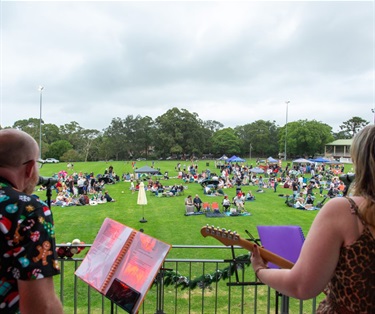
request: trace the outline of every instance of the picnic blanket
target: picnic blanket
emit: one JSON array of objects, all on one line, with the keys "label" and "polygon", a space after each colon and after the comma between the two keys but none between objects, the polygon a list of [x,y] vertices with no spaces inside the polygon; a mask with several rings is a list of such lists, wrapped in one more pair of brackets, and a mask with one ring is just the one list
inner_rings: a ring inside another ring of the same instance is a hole
[{"label": "picnic blanket", "polygon": [[229,212],[225,212],[225,215],[229,217],[233,217],[246,216],[251,216],[251,213],[245,212],[243,213],[233,214]]},{"label": "picnic blanket", "polygon": [[218,212],[207,212],[205,213],[206,217],[211,218],[217,218],[226,217],[226,215],[222,213]]},{"label": "picnic blanket", "polygon": [[202,212],[192,212],[190,213],[185,213],[185,216],[193,216],[205,214]]}]

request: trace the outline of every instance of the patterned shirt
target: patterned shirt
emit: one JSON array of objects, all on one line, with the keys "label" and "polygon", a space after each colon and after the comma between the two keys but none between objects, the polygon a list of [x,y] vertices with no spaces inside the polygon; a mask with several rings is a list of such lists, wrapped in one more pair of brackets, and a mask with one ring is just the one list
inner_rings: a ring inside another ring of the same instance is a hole
[{"label": "patterned shirt", "polygon": [[14,188],[7,180],[0,178],[0,313],[18,313],[19,309],[19,298],[17,280],[33,280],[53,276],[60,273],[57,258],[55,243],[55,238],[53,220],[52,214],[48,206],[43,202],[39,201],[34,197],[21,192]]}]

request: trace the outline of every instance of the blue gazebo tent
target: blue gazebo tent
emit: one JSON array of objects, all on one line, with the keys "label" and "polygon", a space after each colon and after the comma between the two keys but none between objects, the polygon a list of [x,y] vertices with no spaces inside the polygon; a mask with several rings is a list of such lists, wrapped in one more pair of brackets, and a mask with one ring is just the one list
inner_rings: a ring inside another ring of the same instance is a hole
[{"label": "blue gazebo tent", "polygon": [[313,162],[324,163],[330,162],[330,160],[320,157],[318,158],[312,159]]},{"label": "blue gazebo tent", "polygon": [[310,164],[314,162],[307,159],[301,158],[298,159],[294,160],[293,159],[293,163],[310,163]]},{"label": "blue gazebo tent", "polygon": [[276,163],[279,161],[277,160],[272,157],[268,157],[267,161],[270,163]]},{"label": "blue gazebo tent", "polygon": [[220,160],[226,160],[224,161],[228,160],[228,158],[225,154],[219,158],[217,159]]},{"label": "blue gazebo tent", "polygon": [[233,155],[233,156],[227,159],[226,161],[229,162],[245,162],[245,160],[241,158],[236,156],[237,155]]}]

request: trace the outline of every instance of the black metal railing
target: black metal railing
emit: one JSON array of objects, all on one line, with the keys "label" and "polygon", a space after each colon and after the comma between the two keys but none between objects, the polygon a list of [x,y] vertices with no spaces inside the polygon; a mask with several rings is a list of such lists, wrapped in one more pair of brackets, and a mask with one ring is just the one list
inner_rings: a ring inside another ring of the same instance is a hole
[{"label": "black metal railing", "polygon": [[[233,252],[242,249],[239,247],[233,247],[232,254],[222,251],[230,259],[215,259],[167,258],[147,295],[139,313],[151,314],[192,313],[232,313],[236,314],[261,313],[315,313],[316,307],[316,299],[302,301],[283,296],[258,281],[251,267],[242,260],[233,259]],[[125,313],[125,312],[78,278],[74,274],[83,258],[60,259],[61,271],[61,276],[57,278],[56,286],[66,313]],[[199,246],[173,245],[168,256],[192,256],[195,250],[228,250],[226,246]]]}]

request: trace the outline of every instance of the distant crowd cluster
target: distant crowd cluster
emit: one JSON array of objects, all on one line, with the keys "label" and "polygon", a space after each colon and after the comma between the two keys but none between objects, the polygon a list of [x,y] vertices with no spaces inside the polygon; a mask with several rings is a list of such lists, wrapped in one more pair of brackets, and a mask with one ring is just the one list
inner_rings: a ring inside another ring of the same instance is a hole
[{"label": "distant crowd cluster", "polygon": [[[65,171],[61,171],[56,175],[57,179],[57,183],[53,187],[57,194],[55,199],[51,200],[51,205],[64,207],[69,206],[96,205],[115,201],[105,189],[106,184],[115,184],[120,178],[114,173],[112,165],[103,172],[105,173],[94,176],[94,173],[84,174],[81,172],[75,172],[70,175]],[[45,186],[41,186],[40,191],[47,188]]]}]

